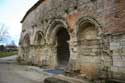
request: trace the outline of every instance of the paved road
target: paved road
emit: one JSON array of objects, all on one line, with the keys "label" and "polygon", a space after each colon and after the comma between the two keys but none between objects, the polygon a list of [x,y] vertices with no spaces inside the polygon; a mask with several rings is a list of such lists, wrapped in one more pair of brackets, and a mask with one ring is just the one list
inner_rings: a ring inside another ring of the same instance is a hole
[{"label": "paved road", "polygon": [[[56,76],[56,74],[59,79],[62,78],[66,80],[73,81],[73,83],[89,83],[85,81],[86,82],[81,81],[83,82],[77,82],[79,81],[73,78],[70,78],[70,79],[62,75],[59,74],[61,74],[65,71],[61,70],[50,70],[42,69],[38,67],[25,65],[20,65],[16,63],[16,58],[14,55],[13,57],[1,58],[0,59],[0,83],[45,83],[43,82],[44,80],[44,79],[52,76]],[[60,75],[57,75],[58,74]]]},{"label": "paved road", "polygon": [[[0,59],[0,83],[42,83],[28,78],[28,76],[28,75],[25,74],[27,73],[25,72],[20,68],[24,66],[20,66],[14,63],[16,62],[14,61],[15,59],[11,57],[12,58],[4,58]],[[17,72],[21,72],[22,73],[17,73]],[[26,76],[27,76],[27,78],[25,77]],[[29,76],[30,78],[30,75]]]},{"label": "paved road", "polygon": [[0,83],[38,83],[34,81],[21,76],[13,71],[10,64],[0,64]]}]

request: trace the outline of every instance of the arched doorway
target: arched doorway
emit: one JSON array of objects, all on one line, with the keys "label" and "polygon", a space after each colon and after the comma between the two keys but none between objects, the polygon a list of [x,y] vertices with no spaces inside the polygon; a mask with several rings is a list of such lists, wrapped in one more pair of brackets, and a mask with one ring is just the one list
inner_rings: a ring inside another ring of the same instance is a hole
[{"label": "arched doorway", "polygon": [[48,45],[48,46],[50,49],[51,54],[48,56],[52,57],[50,59],[52,66],[54,66],[58,68],[62,68],[66,67],[67,63],[68,64],[70,57],[70,56],[69,42],[68,42],[70,39],[70,35],[69,35],[67,27],[68,27],[66,22],[62,19],[53,19],[55,20],[51,21],[52,22],[48,24],[48,27],[46,33],[46,41]]},{"label": "arched doorway", "polygon": [[57,33],[56,35],[57,39],[57,59],[58,65],[62,66],[67,65],[69,60],[70,56],[69,43],[68,42],[70,39],[70,37],[67,30],[66,29],[66,28],[61,27]]}]

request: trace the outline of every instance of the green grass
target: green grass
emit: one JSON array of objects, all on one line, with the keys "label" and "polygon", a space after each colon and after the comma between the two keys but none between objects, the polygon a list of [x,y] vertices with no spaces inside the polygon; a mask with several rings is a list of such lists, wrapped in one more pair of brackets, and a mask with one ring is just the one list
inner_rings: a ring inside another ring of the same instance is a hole
[{"label": "green grass", "polygon": [[3,57],[5,57],[15,55],[17,54],[16,50],[15,52],[0,52],[0,58]]}]

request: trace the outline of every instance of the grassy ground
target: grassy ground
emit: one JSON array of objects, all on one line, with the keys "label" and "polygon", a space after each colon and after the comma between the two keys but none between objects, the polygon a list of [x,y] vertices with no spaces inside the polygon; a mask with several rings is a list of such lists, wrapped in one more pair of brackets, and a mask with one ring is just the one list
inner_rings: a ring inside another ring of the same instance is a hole
[{"label": "grassy ground", "polygon": [[5,57],[15,55],[18,53],[16,52],[0,52],[0,58],[3,57]]}]

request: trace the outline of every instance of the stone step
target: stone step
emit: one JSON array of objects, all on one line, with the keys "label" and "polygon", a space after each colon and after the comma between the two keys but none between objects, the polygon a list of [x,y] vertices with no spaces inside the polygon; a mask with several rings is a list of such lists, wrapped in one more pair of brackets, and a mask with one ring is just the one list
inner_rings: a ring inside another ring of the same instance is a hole
[{"label": "stone step", "polygon": [[90,82],[83,80],[73,78],[64,76],[62,75],[59,75],[55,76],[49,77],[44,80],[44,83],[90,83]]},{"label": "stone step", "polygon": [[123,82],[123,80],[111,79],[107,81],[110,83],[125,83],[125,79]]},{"label": "stone step", "polygon": [[71,83],[71,82],[63,80],[57,78],[51,77],[47,78],[44,80],[44,83]]}]

